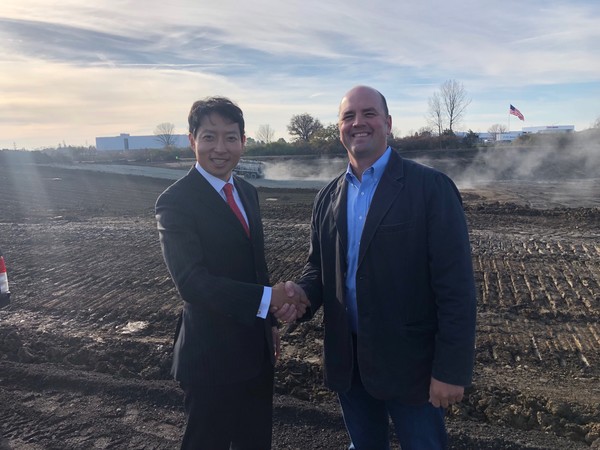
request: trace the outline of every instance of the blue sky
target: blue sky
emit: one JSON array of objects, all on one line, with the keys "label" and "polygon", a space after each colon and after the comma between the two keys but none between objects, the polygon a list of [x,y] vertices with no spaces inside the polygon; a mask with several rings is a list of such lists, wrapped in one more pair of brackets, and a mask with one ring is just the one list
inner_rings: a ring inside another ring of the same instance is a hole
[{"label": "blue sky", "polygon": [[522,126],[575,125],[576,131],[588,128],[600,115],[600,4],[597,0],[541,1],[507,1],[469,0],[410,2],[401,0],[341,1],[290,0],[148,1],[106,0],[95,2],[73,0],[3,0],[0,15],[0,147],[33,149],[65,143],[73,145],[94,145],[96,136],[151,134],[158,123],[173,122],[178,133],[187,132],[187,114],[193,101],[211,95],[226,95],[239,104],[245,112],[248,136],[253,137],[260,125],[268,124],[278,137],[288,138],[286,127],[292,115],[308,112],[326,124],[335,123],[338,104],[345,92],[359,83],[375,87],[387,97],[395,131],[403,136],[427,125],[428,98],[449,78],[461,82],[472,99],[460,129],[484,132],[495,123],[509,125],[508,107],[512,102],[525,116],[525,123],[511,115],[509,128],[519,131]]}]

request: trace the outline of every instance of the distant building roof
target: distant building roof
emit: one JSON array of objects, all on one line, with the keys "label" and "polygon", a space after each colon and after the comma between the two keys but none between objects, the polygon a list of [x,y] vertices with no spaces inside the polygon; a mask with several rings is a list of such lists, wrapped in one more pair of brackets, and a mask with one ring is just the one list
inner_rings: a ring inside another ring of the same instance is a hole
[{"label": "distant building roof", "polygon": [[572,132],[576,131],[574,125],[551,125],[549,126],[543,126],[523,127],[523,133],[553,133]]},{"label": "distant building roof", "polygon": [[[122,133],[118,136],[110,137],[96,137],[96,149],[100,151],[103,150],[128,150],[151,149],[162,149],[165,147],[164,142],[159,139],[156,135],[146,136],[132,136],[126,133]],[[188,134],[173,134],[173,147],[180,148],[185,148],[189,146]]]}]

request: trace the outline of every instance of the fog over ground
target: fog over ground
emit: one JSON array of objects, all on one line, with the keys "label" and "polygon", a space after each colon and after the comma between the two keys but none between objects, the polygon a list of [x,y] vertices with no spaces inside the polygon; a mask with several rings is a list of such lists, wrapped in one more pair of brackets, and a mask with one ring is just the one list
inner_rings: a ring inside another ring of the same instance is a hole
[{"label": "fog over ground", "polygon": [[270,161],[266,163],[265,174],[265,178],[275,180],[279,180],[302,179],[312,181],[328,182],[337,176],[345,170],[348,163],[348,159],[339,157],[341,158],[332,158],[304,159],[300,160],[296,159],[274,162]]},{"label": "fog over ground", "polygon": [[[400,152],[402,156],[435,168],[449,175],[461,190],[498,189],[515,193],[521,198],[534,192],[538,199],[557,206],[600,207],[600,132],[580,133],[566,145],[562,137],[547,139],[544,145],[530,146],[521,146],[506,144],[476,149],[424,151]],[[254,186],[268,188],[319,189],[346,170],[348,159],[344,156],[332,158],[265,158],[265,177],[261,179],[248,179]],[[193,159],[156,167],[128,165],[85,163],[62,166],[64,167],[176,180],[184,176],[193,164]]]},{"label": "fog over ground", "polygon": [[[525,147],[502,144],[492,147],[468,150],[452,150],[400,152],[404,157],[438,169],[451,177],[460,189],[475,189],[483,187],[503,187],[515,190],[527,190],[533,187],[546,192],[550,200],[558,200],[575,197],[600,198],[600,140],[597,133],[587,136],[579,136],[567,145],[560,138],[550,139],[544,145]],[[272,180],[301,180],[325,184],[347,169],[347,158],[322,158],[310,160],[289,160],[266,163],[265,178]]]}]

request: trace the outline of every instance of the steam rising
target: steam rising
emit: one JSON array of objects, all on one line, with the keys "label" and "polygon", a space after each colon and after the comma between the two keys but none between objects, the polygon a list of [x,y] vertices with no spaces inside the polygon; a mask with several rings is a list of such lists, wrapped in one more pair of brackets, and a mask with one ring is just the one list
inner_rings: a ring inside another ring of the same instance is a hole
[{"label": "steam rising", "polygon": [[[403,157],[417,161],[435,168],[449,175],[460,189],[475,189],[479,188],[500,189],[510,191],[521,197],[525,197],[534,190],[540,201],[566,206],[600,207],[600,133],[595,129],[588,132],[581,132],[574,136],[544,136],[534,140],[540,144],[527,147],[507,144],[473,150],[447,150],[401,153]],[[319,182],[323,185],[345,171],[348,162],[345,158],[294,159],[266,163],[265,175],[267,179],[278,180],[302,180]]]},{"label": "steam rising", "polygon": [[265,172],[265,178],[276,180],[296,180],[319,181],[324,183],[328,182],[346,170],[348,162],[346,158],[320,158],[316,159],[294,159],[278,162],[267,162]]},{"label": "steam rising", "polygon": [[[560,204],[564,206],[600,206],[600,133],[579,133],[576,139],[571,139],[568,145],[559,137],[549,136],[542,145],[527,147],[504,145],[478,150],[474,155],[460,156],[458,151],[451,157],[421,159],[415,158],[448,174],[461,189],[474,189],[485,187],[510,190],[523,196],[530,194],[534,189],[539,197],[545,197],[548,202]],[[571,205],[569,199],[573,200]]]}]

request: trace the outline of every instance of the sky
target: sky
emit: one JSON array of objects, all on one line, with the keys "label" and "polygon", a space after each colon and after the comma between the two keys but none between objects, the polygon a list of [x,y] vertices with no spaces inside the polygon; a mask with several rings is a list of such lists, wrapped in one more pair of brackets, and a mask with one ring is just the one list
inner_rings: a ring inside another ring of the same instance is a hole
[{"label": "sky", "polygon": [[[30,150],[61,145],[95,146],[95,138],[121,134],[152,135],[158,123],[173,122],[176,133],[187,133],[187,115],[193,101],[212,95],[228,96],[244,110],[247,135],[253,138],[261,125],[269,125],[277,138],[290,139],[286,128],[294,114],[309,113],[326,125],[337,122],[337,109],[342,96],[355,85],[370,85],[387,97],[395,135],[405,136],[427,126],[428,100],[447,79],[461,82],[471,100],[459,129],[485,133],[494,123],[519,131],[523,126],[574,125],[577,132],[590,127],[600,114],[600,3],[596,0],[541,1],[441,0],[414,2],[403,0],[328,0],[225,0],[162,1],[104,0],[97,2],[77,0],[2,0],[0,11],[0,148]],[[526,117],[523,122],[508,114],[511,103]]]}]

